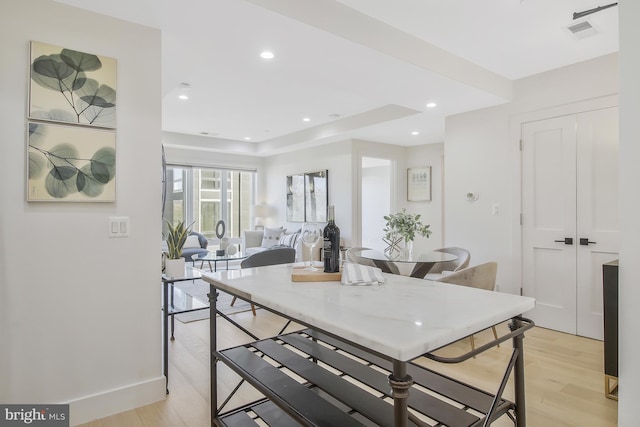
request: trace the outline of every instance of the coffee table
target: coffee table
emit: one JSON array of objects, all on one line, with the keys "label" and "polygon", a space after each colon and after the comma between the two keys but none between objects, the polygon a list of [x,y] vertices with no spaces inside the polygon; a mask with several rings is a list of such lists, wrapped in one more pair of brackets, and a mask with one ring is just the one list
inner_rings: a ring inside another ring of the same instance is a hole
[{"label": "coffee table", "polygon": [[201,262],[200,267],[202,269],[205,262],[207,262],[211,271],[216,272],[217,270],[217,262],[225,262],[225,269],[229,269],[229,261],[237,260],[241,260],[246,258],[249,256],[242,252],[238,252],[232,255],[224,254],[226,255],[218,255],[214,252],[209,251],[208,253],[195,254],[192,256],[192,260],[195,266],[195,262],[199,261]]}]

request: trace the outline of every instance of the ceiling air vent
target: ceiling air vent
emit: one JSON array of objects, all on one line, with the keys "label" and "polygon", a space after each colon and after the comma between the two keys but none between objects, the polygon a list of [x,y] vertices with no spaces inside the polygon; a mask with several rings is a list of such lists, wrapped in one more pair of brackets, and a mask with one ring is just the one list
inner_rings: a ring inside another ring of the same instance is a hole
[{"label": "ceiling air vent", "polygon": [[581,39],[592,35],[597,34],[597,30],[593,27],[589,21],[584,21],[568,26],[567,29],[569,31],[577,38]]}]

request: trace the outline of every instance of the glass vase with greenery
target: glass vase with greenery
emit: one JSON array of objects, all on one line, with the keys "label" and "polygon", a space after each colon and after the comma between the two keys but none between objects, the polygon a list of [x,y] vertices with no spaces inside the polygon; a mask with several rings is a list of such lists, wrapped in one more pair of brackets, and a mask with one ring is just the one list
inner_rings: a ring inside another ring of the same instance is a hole
[{"label": "glass vase with greenery", "polygon": [[416,236],[420,235],[428,238],[432,232],[429,229],[430,225],[425,225],[420,221],[421,215],[407,213],[404,208],[401,212],[384,216],[386,224],[383,230],[384,233],[383,240],[388,246],[385,251],[392,255],[395,251],[399,253],[402,249],[400,246],[403,241],[410,247]]}]

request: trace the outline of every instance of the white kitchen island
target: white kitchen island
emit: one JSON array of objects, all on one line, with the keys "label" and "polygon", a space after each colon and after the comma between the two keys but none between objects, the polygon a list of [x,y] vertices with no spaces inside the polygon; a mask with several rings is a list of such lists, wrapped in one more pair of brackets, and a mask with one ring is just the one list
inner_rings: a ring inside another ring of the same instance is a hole
[{"label": "white kitchen island", "polygon": [[[292,265],[273,266],[202,274],[211,285],[213,295],[219,289],[306,326],[305,330],[261,340],[242,346],[221,350],[216,348],[217,316],[211,314],[211,379],[212,425],[225,426],[275,425],[279,427],[294,425],[324,426],[377,425],[401,426],[418,425],[478,426],[508,413],[519,427],[526,426],[524,391],[523,332],[532,326],[531,322],[518,316],[534,308],[534,299],[388,274],[384,284],[372,286],[344,286],[337,282],[292,282],[291,277]],[[516,392],[514,403],[501,398],[502,385],[497,397],[411,363],[413,359],[424,356],[447,363],[462,361],[510,338],[513,342],[514,350],[505,378],[513,368]],[[216,364],[222,361],[265,395],[266,399],[229,410],[217,407],[218,394]],[[429,354],[438,348],[512,318],[510,333],[460,358],[444,360]],[[211,297],[211,310],[215,312],[215,297]],[[408,407],[416,412],[410,415]]]}]

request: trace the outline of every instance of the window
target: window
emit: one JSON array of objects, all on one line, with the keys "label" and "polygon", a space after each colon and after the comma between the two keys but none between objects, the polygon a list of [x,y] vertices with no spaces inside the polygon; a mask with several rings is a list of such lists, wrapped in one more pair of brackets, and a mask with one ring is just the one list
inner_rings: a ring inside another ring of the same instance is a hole
[{"label": "window", "polygon": [[250,207],[253,203],[256,174],[250,171],[238,171],[178,166],[167,166],[167,192],[166,203],[164,211],[165,219],[173,223],[184,219],[188,225],[193,223],[193,229],[210,239],[216,238],[215,231],[216,224],[220,220],[224,220],[226,227],[226,237],[240,237],[242,230],[249,229],[252,222]]}]

